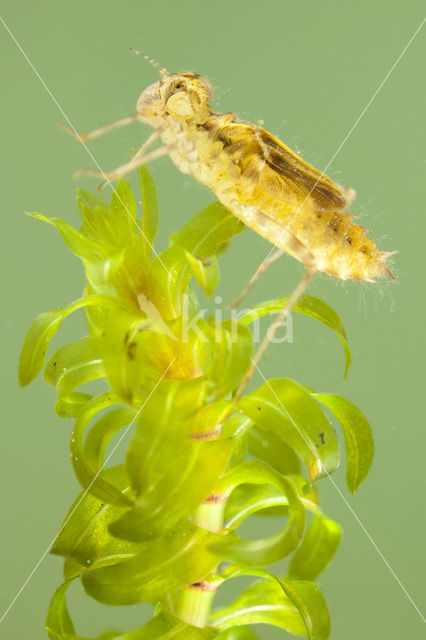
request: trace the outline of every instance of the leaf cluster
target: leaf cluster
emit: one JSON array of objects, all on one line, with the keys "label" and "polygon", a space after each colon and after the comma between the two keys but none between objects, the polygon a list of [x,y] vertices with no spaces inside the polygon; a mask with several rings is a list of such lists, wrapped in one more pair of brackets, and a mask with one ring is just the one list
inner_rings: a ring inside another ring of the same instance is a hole
[{"label": "leaf cluster", "polygon": [[[82,261],[87,279],[82,297],[63,308],[43,312],[30,327],[21,351],[19,381],[25,386],[43,370],[45,381],[57,391],[56,412],[73,423],[70,447],[71,463],[82,490],[62,523],[51,552],[64,558],[64,581],[53,597],[46,621],[50,640],[82,640],[75,630],[66,605],[66,590],[77,579],[89,596],[107,605],[126,605],[149,601],[155,608],[152,620],[136,630],[99,636],[124,640],[194,639],[249,640],[256,637],[250,625],[265,623],[314,640],[323,640],[329,636],[329,617],[324,597],[314,581],[332,559],[341,538],[340,526],[321,511],[316,484],[339,466],[340,446],[330,416],[341,426],[346,447],[347,487],[354,494],[372,466],[373,442],[368,421],[354,405],[340,396],[315,392],[288,378],[268,380],[233,406],[232,397],[249,366],[253,348],[252,323],[261,316],[275,313],[286,302],[283,298],[262,303],[235,319],[204,318],[194,282],[205,296],[213,295],[219,280],[218,256],[243,225],[217,201],[194,215],[159,254],[152,250],[158,226],[158,204],[155,186],[146,167],[139,171],[142,193],[142,217],[128,183],[119,182],[109,204],[81,189],[76,196],[82,226],[77,230],[65,222],[36,213],[31,215],[56,227],[69,249]],[[343,345],[348,373],[350,353],[343,325],[335,312],[322,301],[305,294],[294,309],[332,329]],[[45,362],[50,341],[68,315],[82,308],[87,320],[87,335],[59,347]],[[238,534],[239,527],[251,514],[280,517],[280,532],[249,541]],[[227,580],[249,575],[256,579],[230,606],[209,611],[215,593]],[[264,567],[289,557],[287,576],[276,576]],[[108,461],[119,444],[126,450],[122,464],[111,466]],[[99,393],[90,393],[94,380]]]}]

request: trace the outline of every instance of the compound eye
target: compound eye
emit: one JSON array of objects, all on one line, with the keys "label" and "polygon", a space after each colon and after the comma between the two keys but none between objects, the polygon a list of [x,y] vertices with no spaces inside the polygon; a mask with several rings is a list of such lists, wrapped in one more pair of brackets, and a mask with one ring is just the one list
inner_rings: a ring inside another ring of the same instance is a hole
[{"label": "compound eye", "polygon": [[176,93],[172,94],[166,103],[166,107],[170,114],[177,117],[182,117],[184,118],[190,116],[194,113],[193,105],[191,99],[189,95],[183,91],[177,91]]},{"label": "compound eye", "polygon": [[185,92],[188,88],[187,83],[182,79],[177,79],[173,80],[167,87],[165,93],[165,97],[166,101],[172,96],[178,92]]}]

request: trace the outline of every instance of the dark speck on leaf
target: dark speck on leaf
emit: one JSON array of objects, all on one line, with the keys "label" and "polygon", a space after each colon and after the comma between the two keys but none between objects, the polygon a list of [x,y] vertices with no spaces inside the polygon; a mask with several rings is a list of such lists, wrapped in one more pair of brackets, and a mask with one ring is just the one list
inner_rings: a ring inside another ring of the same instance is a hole
[{"label": "dark speck on leaf", "polygon": [[135,355],[134,352],[137,346],[136,342],[133,342],[129,344],[127,350],[127,355],[130,361],[135,359]]},{"label": "dark speck on leaf", "polygon": [[55,362],[54,361],[53,366],[56,367],[57,363]]}]

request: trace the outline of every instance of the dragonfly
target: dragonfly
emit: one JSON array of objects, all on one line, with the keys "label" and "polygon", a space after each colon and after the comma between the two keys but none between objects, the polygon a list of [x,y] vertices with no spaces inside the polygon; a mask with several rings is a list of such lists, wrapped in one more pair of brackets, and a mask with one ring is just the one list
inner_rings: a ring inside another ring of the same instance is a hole
[{"label": "dragonfly", "polygon": [[[162,156],[168,155],[181,173],[190,174],[201,183],[208,186],[220,202],[247,226],[272,243],[278,250],[263,261],[243,293],[247,293],[257,278],[280,255],[287,253],[305,265],[306,273],[288,300],[253,357],[251,365],[233,399],[238,402],[276,331],[302,296],[315,272],[324,272],[341,280],[357,280],[373,282],[378,278],[395,278],[387,260],[394,252],[380,251],[363,226],[356,224],[352,214],[345,212],[355,197],[355,191],[338,184],[308,163],[260,125],[239,119],[233,112],[217,113],[211,108],[212,88],[207,78],[191,71],[169,72],[147,56],[136,52],[150,62],[159,72],[160,78],[141,93],[137,101],[135,115],[127,117],[83,135],[70,132],[80,141],[84,143],[136,120],[152,126],[154,131],[128,162],[110,171],[82,171],[77,174],[104,178],[109,183]],[[161,146],[150,151],[156,140],[161,140]]]}]

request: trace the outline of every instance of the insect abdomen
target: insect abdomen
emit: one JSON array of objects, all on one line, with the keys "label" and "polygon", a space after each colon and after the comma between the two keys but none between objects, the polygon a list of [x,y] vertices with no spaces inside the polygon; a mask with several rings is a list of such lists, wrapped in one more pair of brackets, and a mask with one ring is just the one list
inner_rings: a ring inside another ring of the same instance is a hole
[{"label": "insect abdomen", "polygon": [[[305,236],[303,240],[311,250],[316,268],[343,280],[349,280],[353,279],[373,282],[375,278],[394,278],[394,274],[386,263],[387,258],[393,253],[380,251],[376,246],[373,240],[367,237],[365,228],[352,222],[353,216],[348,213],[316,211],[309,214],[305,227]],[[309,218],[314,218],[309,225]]]},{"label": "insect abdomen", "polygon": [[[310,268],[327,273],[342,280],[355,280],[372,281],[376,278],[394,278],[393,273],[386,263],[387,258],[393,253],[379,251],[373,241],[367,237],[365,228],[352,222],[353,216],[347,213],[320,210],[313,206],[312,201],[286,207],[284,203],[273,198],[258,186],[247,198],[240,198],[239,207],[234,201],[224,202],[248,226],[280,248],[300,261]],[[256,219],[256,209],[259,213]]]}]

